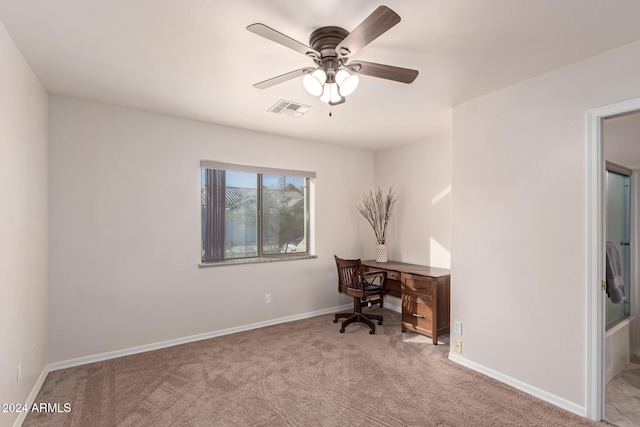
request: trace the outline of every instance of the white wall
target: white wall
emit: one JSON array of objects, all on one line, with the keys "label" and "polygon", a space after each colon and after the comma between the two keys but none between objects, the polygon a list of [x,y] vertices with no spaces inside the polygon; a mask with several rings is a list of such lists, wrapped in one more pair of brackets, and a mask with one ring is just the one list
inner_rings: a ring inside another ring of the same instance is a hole
[{"label": "white wall", "polygon": [[[349,301],[338,295],[333,255],[362,256],[365,226],[354,206],[360,196],[374,181],[374,153],[269,135],[68,98],[53,96],[50,101],[50,311],[51,363],[97,354],[338,306]],[[200,160],[204,159],[317,172],[315,206],[317,259],[205,268],[198,268],[200,257]],[[272,305],[263,303],[267,292],[272,295]],[[273,117],[285,124],[289,117]]]},{"label": "white wall", "polygon": [[586,159],[585,112],[589,109],[640,96],[640,43],[635,43],[535,78],[454,108],[452,157],[453,177],[452,298],[452,319],[464,321],[462,358],[584,408],[586,393],[586,316],[587,294]]},{"label": "white wall", "polygon": [[[0,291],[0,403],[24,403],[47,363],[47,162],[47,95],[1,23],[0,24]],[[0,413],[0,426],[12,425],[18,413]],[[16,372],[18,363],[22,363],[23,374],[20,384],[16,384]],[[36,361],[32,360],[32,345],[36,343]]]},{"label": "white wall", "polygon": [[[405,262],[444,268],[450,268],[451,223],[451,133],[444,133],[423,141],[377,152],[375,156],[375,166],[376,184],[381,186],[386,193],[389,186],[395,185],[398,190],[398,201],[390,222],[387,234],[388,238],[387,242],[390,259]],[[371,230],[366,241],[373,247],[376,241]]]}]

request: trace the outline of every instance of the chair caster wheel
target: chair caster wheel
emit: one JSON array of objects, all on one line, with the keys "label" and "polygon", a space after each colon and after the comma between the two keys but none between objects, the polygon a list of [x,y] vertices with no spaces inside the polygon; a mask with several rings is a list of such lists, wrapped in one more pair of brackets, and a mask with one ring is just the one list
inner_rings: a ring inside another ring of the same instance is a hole
[{"label": "chair caster wheel", "polygon": [[382,321],[378,321],[378,325],[382,325],[384,323]]},{"label": "chair caster wheel", "polygon": [[372,335],[376,333],[375,332],[374,330],[370,330],[369,333],[370,334]]},{"label": "chair caster wheel", "polygon": [[333,320],[333,323],[337,323],[338,321],[337,317],[336,319],[335,317]]},{"label": "chair caster wheel", "polygon": [[340,333],[344,333],[345,331],[344,327],[343,329],[342,327],[339,331]]}]

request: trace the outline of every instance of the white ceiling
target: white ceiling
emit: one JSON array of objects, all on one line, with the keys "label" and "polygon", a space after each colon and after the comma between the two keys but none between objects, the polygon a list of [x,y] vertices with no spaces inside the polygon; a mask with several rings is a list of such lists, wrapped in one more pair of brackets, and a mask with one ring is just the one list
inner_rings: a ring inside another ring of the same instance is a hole
[{"label": "white ceiling", "polygon": [[[270,133],[375,150],[424,139],[450,128],[450,107],[526,79],[640,39],[640,0],[390,0],[385,2],[365,0],[232,0],[0,0],[0,19],[48,92]],[[264,90],[254,89],[252,84],[314,63],[306,57],[247,31],[246,26],[259,21],[307,45],[310,32],[321,26],[336,25],[351,31],[380,4],[385,4],[403,17],[401,22],[354,56],[358,59],[416,69],[421,73],[413,84],[407,85],[365,76],[345,104],[334,107],[330,118],[328,106],[307,93],[298,78]],[[299,119],[266,112],[279,98],[316,107]]]}]

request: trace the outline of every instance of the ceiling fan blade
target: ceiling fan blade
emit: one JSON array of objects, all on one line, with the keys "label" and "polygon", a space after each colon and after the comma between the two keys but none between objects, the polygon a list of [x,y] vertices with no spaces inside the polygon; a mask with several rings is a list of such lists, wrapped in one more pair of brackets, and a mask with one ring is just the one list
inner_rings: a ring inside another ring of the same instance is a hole
[{"label": "ceiling fan blade", "polygon": [[346,66],[350,71],[355,73],[399,82],[408,84],[413,82],[418,75],[420,71],[399,67],[362,61],[354,61]]},{"label": "ceiling fan blade", "polygon": [[311,57],[315,59],[320,57],[320,53],[310,47],[291,38],[261,23],[257,23],[247,26],[247,30],[298,52]]},{"label": "ceiling fan blade", "polygon": [[264,89],[278,84],[297,77],[303,76],[303,75],[314,71],[315,69],[311,67],[307,67],[292,71],[267,80],[257,83],[253,85],[255,88]]},{"label": "ceiling fan blade", "polygon": [[389,8],[385,6],[380,6],[372,13],[355,29],[337,45],[335,49],[340,58],[346,58],[353,55],[362,48],[394,26],[402,20],[399,15]]}]

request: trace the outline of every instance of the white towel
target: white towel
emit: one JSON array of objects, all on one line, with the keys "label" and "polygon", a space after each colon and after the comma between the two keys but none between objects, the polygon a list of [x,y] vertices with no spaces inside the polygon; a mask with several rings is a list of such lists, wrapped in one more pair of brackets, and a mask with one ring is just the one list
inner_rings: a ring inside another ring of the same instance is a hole
[{"label": "white towel", "polygon": [[606,291],[612,303],[619,304],[623,302],[626,296],[623,278],[622,268],[619,253],[615,245],[611,242],[607,240],[606,247]]}]

